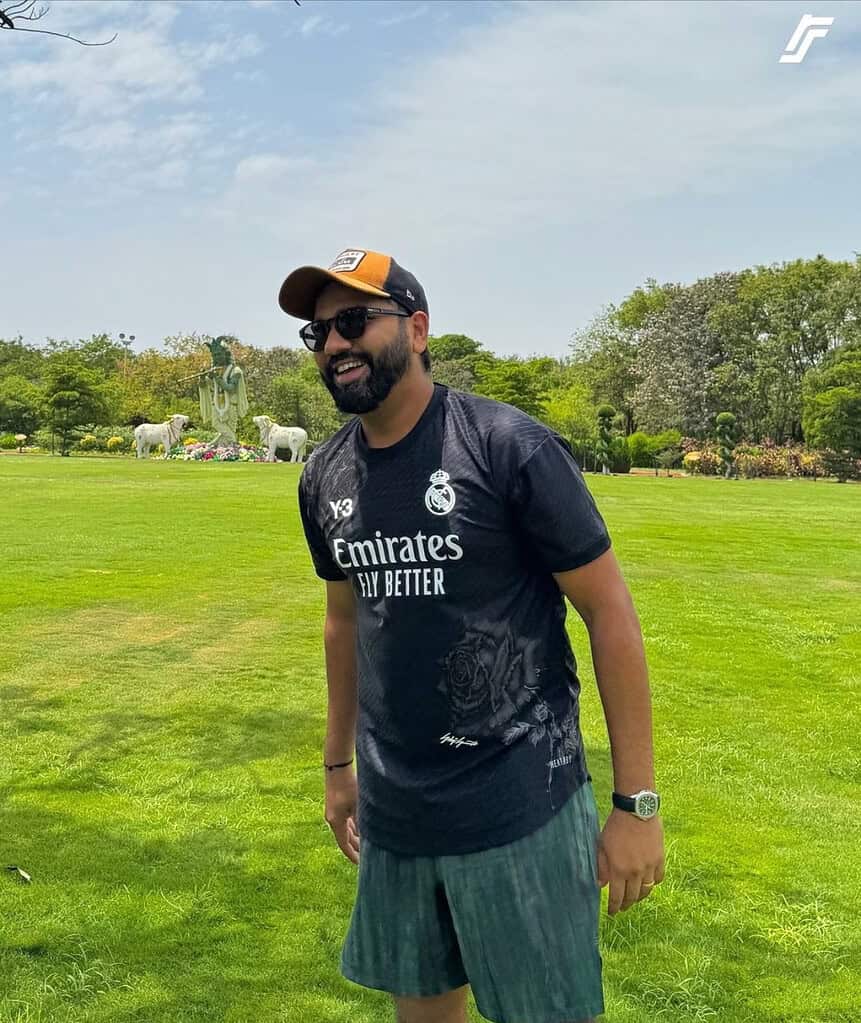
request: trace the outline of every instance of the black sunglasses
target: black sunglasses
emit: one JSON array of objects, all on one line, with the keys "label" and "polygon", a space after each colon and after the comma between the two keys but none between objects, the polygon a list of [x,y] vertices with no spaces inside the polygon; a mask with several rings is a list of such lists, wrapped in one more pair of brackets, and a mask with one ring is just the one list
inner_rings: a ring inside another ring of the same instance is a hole
[{"label": "black sunglasses", "polygon": [[382,316],[410,317],[412,313],[402,310],[371,308],[359,306],[342,310],[333,317],[309,322],[300,329],[299,336],[312,352],[319,352],[323,350],[333,324],[339,335],[346,340],[353,341],[361,337],[365,330],[369,320]]}]

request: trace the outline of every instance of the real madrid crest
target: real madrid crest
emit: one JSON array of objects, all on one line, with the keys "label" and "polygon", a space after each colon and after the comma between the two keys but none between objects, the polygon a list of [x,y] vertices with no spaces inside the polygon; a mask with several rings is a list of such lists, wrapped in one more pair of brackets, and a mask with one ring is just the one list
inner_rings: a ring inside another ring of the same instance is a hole
[{"label": "real madrid crest", "polygon": [[425,494],[425,503],[428,510],[435,515],[446,515],[454,508],[456,497],[452,488],[448,483],[450,475],[440,468],[430,476],[430,485]]}]

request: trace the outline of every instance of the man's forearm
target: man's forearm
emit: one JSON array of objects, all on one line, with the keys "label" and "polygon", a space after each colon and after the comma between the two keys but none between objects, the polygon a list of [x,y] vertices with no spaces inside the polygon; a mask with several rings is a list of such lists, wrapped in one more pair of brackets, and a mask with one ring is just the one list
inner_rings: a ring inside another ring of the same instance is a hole
[{"label": "man's forearm", "polygon": [[602,610],[588,624],[597,683],[605,714],[612,755],[615,791],[630,795],[644,788],[655,789],[652,729],[651,699],[645,655],[639,622],[632,603],[623,605]]},{"label": "man's forearm", "polygon": [[356,627],[354,622],[327,617],[324,629],[324,639],[328,693],[327,731],[324,749],[324,758],[327,763],[342,763],[354,757],[357,711],[357,677],[355,648],[356,638]]}]

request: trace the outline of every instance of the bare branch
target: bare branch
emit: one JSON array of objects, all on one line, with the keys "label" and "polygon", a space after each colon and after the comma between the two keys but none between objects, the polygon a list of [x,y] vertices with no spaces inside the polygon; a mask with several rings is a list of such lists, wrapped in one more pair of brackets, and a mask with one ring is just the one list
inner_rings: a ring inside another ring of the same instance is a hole
[{"label": "bare branch", "polygon": [[27,15],[23,16],[20,15],[16,16],[16,21],[26,20],[33,22],[40,20],[43,17],[49,12],[49,7],[45,6],[35,11],[30,11]]},{"label": "bare branch", "polygon": [[22,15],[30,9],[35,6],[36,0],[15,0],[4,9],[4,12],[8,17]]},{"label": "bare branch", "polygon": [[15,0],[0,9],[0,29],[49,35],[70,40],[84,46],[103,46],[112,43],[117,37],[117,32],[108,40],[100,42],[91,42],[80,39],[70,34],[22,27],[19,22],[24,21],[35,22],[40,20],[49,12],[50,7],[46,4],[36,8],[36,0]]},{"label": "bare branch", "polygon": [[17,27],[13,30],[21,32],[30,32],[36,34],[45,34],[74,41],[84,46],[102,46],[110,44],[119,36],[117,32],[108,40],[101,42],[87,42],[70,35],[44,30],[29,29]]}]

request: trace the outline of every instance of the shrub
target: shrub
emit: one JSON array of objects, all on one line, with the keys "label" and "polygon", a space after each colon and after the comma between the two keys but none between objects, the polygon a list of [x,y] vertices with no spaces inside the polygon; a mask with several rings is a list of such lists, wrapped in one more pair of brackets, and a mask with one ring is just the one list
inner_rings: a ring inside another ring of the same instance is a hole
[{"label": "shrub", "polygon": [[630,435],[627,439],[628,445],[628,449],[632,465],[636,467],[651,467],[650,439],[648,435],[639,431]]},{"label": "shrub", "polygon": [[682,440],[680,432],[676,430],[669,430],[653,435],[638,431],[630,435],[627,439],[631,465],[643,468],[653,468],[655,464],[655,459],[661,452],[669,449],[682,447]]},{"label": "shrub", "polygon": [[[682,460],[684,468],[688,471],[704,475],[717,475],[721,466],[719,454],[712,444],[702,444],[700,450],[690,450],[685,453]],[[682,449],[686,446],[683,442]]]},{"label": "shrub", "polygon": [[116,453],[129,446],[127,442],[123,437],[114,435],[108,438],[105,445],[107,451],[111,453]]},{"label": "shrub", "polygon": [[612,473],[626,473],[630,472],[631,462],[627,441],[625,437],[617,436],[612,438],[610,445],[610,465]]},{"label": "shrub", "polygon": [[0,449],[5,450],[13,450],[17,448],[18,444],[13,434],[7,433],[0,436]]},{"label": "shrub", "polygon": [[828,450],[822,453],[823,462],[825,470],[828,474],[836,477],[839,482],[844,482],[851,479],[856,480],[861,479],[861,459],[853,459],[848,451],[837,452]]},{"label": "shrub", "polygon": [[99,443],[97,437],[92,434],[86,434],[79,440],[78,445],[79,449],[83,451],[94,451],[99,449]]},{"label": "shrub", "polygon": [[191,437],[185,437],[182,442],[184,446],[195,445],[200,443],[197,438]]}]

